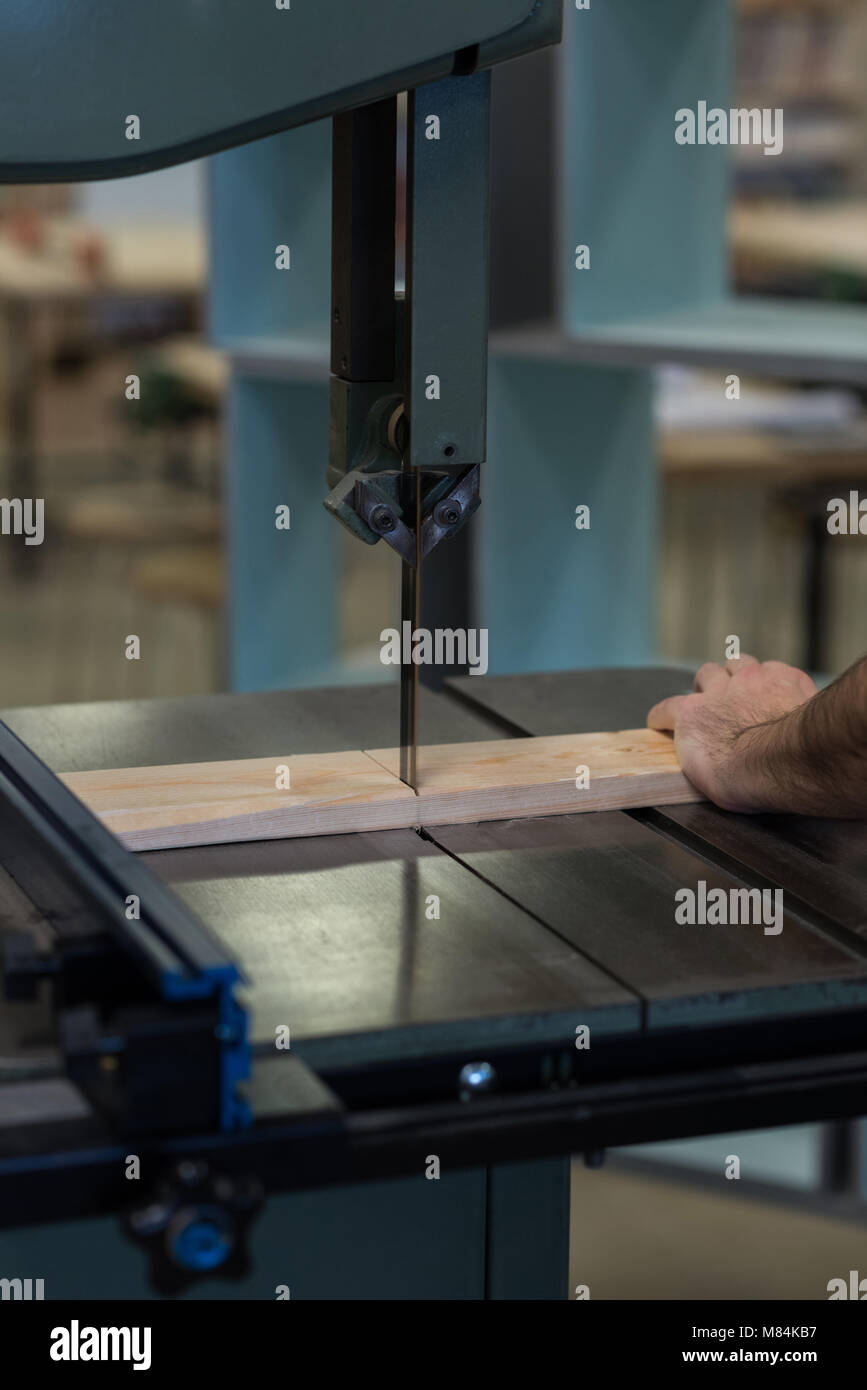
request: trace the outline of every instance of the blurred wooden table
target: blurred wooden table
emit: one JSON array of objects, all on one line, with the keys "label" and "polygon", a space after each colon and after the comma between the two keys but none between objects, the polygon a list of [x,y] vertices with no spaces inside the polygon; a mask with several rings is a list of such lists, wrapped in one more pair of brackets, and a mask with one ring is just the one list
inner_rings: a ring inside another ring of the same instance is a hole
[{"label": "blurred wooden table", "polygon": [[[39,239],[32,249],[0,227],[0,345],[3,389],[2,422],[8,454],[6,491],[10,497],[31,497],[36,493],[34,408],[36,380],[33,326],[34,313],[39,307],[90,300],[164,298],[199,299],[206,283],[207,252],[204,231],[195,223],[108,225],[102,229],[74,218],[46,218],[37,228]],[[88,258],[87,247],[92,246],[94,254]]]},{"label": "blurred wooden table", "polygon": [[729,227],[732,250],[738,272],[747,276],[768,271],[818,273],[843,273],[867,279],[867,198],[824,202],[775,202],[735,205],[730,214]]},{"label": "blurred wooden table", "polygon": [[827,670],[827,623],[830,585],[829,562],[828,499],[836,495],[847,496],[848,489],[863,489],[867,478],[867,431],[862,424],[844,433],[801,433],[754,429],[665,431],[660,436],[657,452],[663,477],[679,484],[741,483],[770,488],[781,506],[796,518],[802,532],[805,562],[801,607],[804,638],[800,664],[811,673]]}]

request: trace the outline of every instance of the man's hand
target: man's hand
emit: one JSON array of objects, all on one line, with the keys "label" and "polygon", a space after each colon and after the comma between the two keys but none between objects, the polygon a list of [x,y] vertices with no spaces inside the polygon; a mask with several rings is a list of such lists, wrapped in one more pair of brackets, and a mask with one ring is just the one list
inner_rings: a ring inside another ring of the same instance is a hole
[{"label": "man's hand", "polygon": [[777,661],[759,663],[753,656],[743,656],[720,665],[708,661],[695,676],[695,694],[669,697],[653,707],[646,718],[649,728],[673,732],[681,768],[692,783],[711,800],[726,810],[745,812],[769,810],[812,810],[813,814],[847,814],[846,810],[823,811],[818,803],[819,793],[805,785],[800,760],[800,709],[818,693],[814,681],[802,671]]}]

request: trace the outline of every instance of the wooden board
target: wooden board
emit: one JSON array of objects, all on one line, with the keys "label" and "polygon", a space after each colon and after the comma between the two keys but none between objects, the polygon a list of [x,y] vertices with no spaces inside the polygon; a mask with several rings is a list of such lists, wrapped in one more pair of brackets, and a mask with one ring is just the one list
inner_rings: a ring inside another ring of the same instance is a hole
[{"label": "wooden board", "polygon": [[[398,779],[398,749],[331,753],[64,774],[66,784],[129,848],[141,850],[227,842],[341,833],[675,804],[702,799],[680,771],[671,738],[647,729],[629,731],[429,746],[419,749],[419,795],[415,794]],[[575,777],[580,767],[589,769],[589,785],[578,788]],[[278,789],[278,768],[289,769],[289,789]]]}]

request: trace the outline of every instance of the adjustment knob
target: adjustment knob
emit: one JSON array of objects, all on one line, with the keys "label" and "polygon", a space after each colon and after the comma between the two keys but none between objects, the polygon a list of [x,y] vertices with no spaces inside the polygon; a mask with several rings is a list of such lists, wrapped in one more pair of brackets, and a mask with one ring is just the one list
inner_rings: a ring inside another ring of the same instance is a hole
[{"label": "adjustment knob", "polygon": [[257,1179],[214,1173],[207,1163],[185,1160],[174,1166],[149,1199],[133,1208],[124,1219],[125,1234],[144,1249],[150,1260],[150,1279],[156,1291],[166,1294],[177,1293],[203,1277],[242,1278],[248,1271],[247,1231],[265,1196]]}]

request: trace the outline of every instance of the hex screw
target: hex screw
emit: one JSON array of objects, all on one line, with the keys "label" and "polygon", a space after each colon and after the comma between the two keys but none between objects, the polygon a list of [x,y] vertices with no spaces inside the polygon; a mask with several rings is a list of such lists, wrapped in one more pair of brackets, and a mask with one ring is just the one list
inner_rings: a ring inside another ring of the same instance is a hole
[{"label": "hex screw", "polygon": [[393,513],[386,505],[378,505],[372,511],[369,518],[369,522],[373,530],[382,535],[389,533],[395,529],[396,519]]},{"label": "hex screw", "polygon": [[453,499],[449,499],[439,502],[434,509],[434,520],[439,527],[446,528],[454,526],[460,518],[462,513],[460,503]]}]

